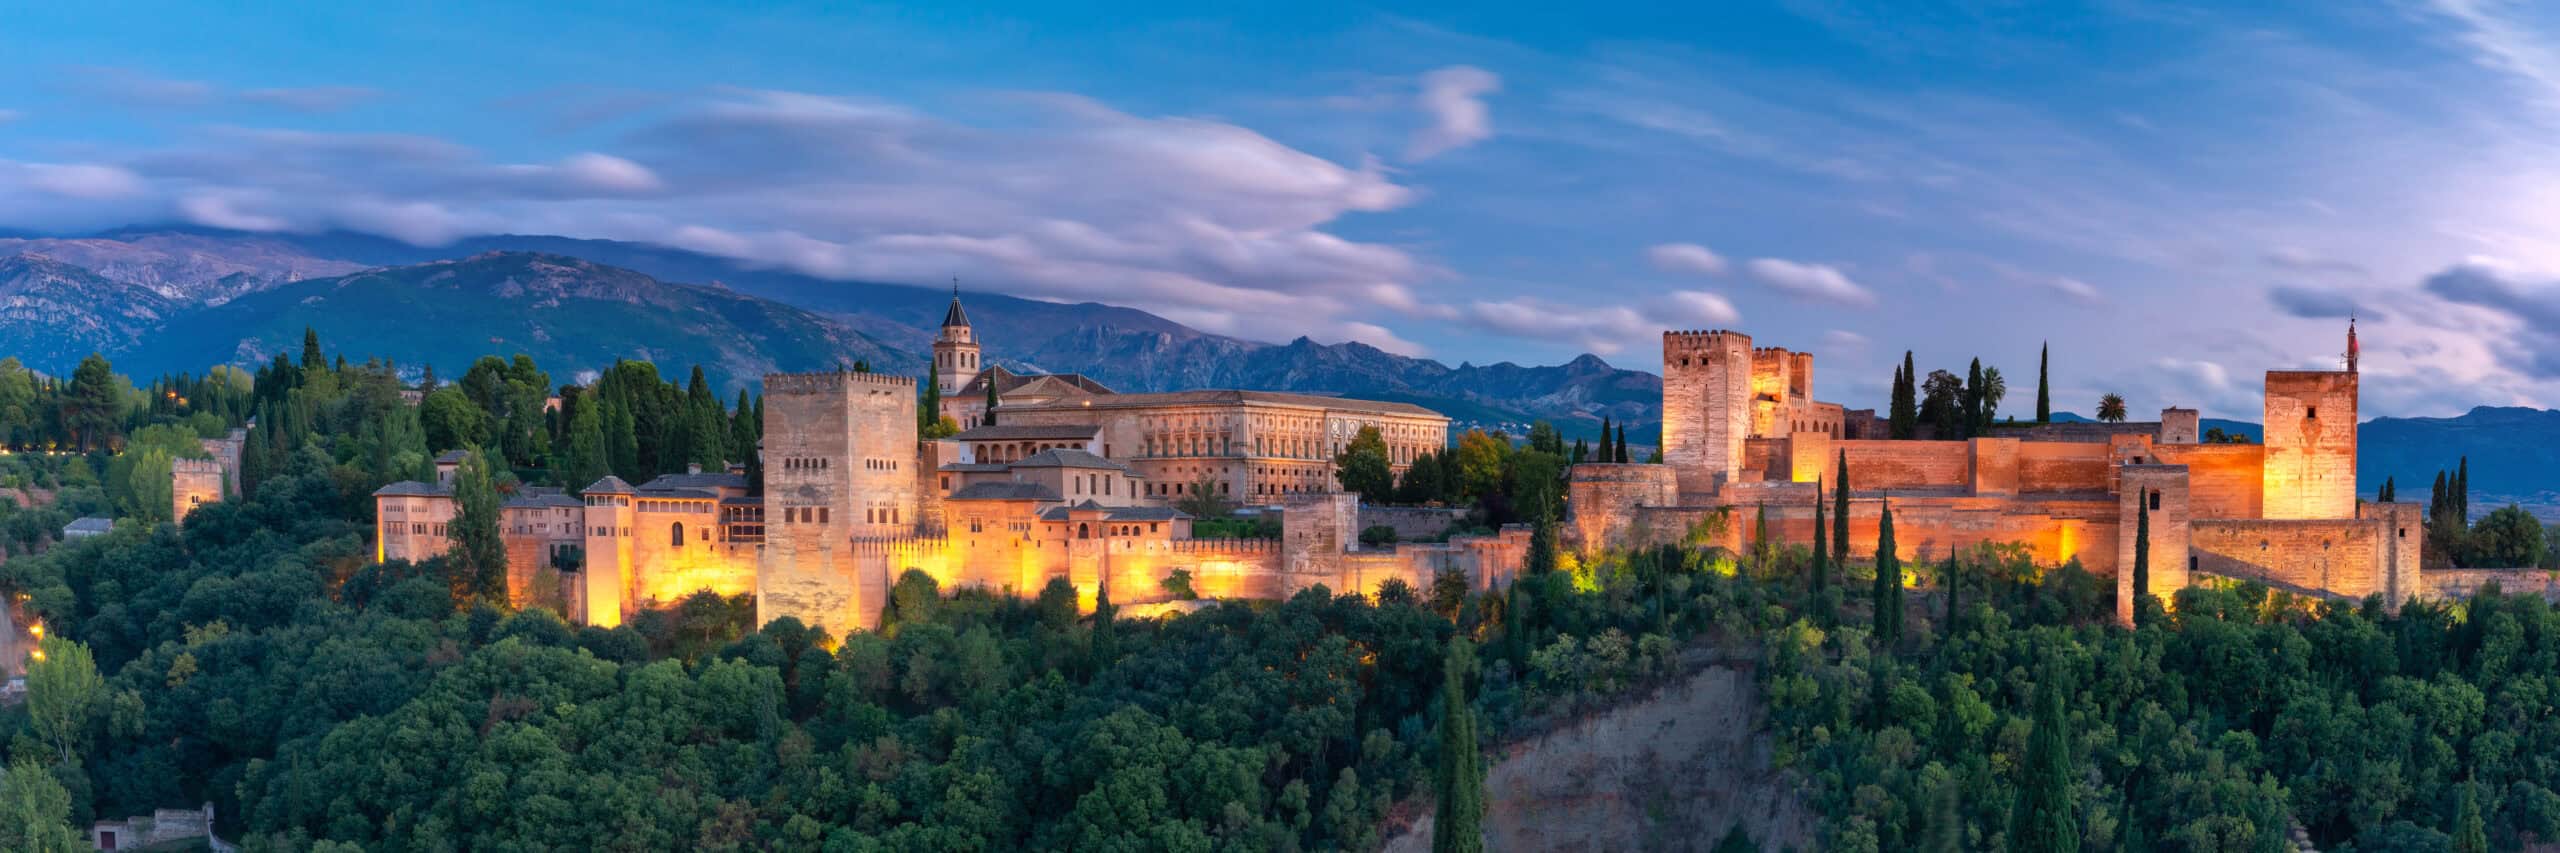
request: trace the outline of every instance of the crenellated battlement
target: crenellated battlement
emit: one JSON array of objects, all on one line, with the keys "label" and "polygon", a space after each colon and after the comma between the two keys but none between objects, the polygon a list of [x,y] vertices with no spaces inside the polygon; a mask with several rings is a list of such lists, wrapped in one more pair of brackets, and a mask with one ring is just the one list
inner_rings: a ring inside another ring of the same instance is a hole
[{"label": "crenellated battlement", "polygon": [[213,459],[176,458],[171,460],[172,473],[211,474],[220,474],[223,470],[221,462]]},{"label": "crenellated battlement", "polygon": [[885,389],[898,389],[914,393],[916,378],[894,374],[853,372],[848,370],[804,373],[780,373],[766,374],[763,378],[766,393],[801,394],[836,392],[858,386]]}]

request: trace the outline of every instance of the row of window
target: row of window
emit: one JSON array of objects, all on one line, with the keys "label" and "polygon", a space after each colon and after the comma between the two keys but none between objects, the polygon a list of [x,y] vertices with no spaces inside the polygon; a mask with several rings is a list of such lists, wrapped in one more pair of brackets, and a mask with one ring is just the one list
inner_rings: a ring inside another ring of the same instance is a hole
[{"label": "row of window", "polygon": [[784,470],[823,470],[832,468],[830,459],[823,457],[787,457],[782,460]]}]

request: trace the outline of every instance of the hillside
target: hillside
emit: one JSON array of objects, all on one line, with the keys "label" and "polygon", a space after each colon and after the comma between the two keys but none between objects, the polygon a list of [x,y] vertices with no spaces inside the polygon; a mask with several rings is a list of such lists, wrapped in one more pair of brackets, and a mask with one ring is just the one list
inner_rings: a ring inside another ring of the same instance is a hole
[{"label": "hillside", "polygon": [[0,257],[0,342],[0,356],[14,356],[31,368],[63,376],[90,352],[114,352],[157,329],[179,310],[179,304],[147,288],[117,281],[43,255],[20,253]]},{"label": "hillside", "polygon": [[251,293],[189,317],[143,344],[117,354],[119,366],[129,372],[193,369],[212,363],[253,363],[299,348],[305,326],[361,355],[384,357],[405,365],[433,362],[454,374],[483,354],[528,353],[557,379],[608,366],[617,358],[644,359],[677,368],[699,363],[731,388],[775,370],[820,370],[864,358],[883,371],[921,372],[924,358],[881,343],[807,311],[713,288],[668,283],[637,272],[559,255],[496,253],[289,283]]}]

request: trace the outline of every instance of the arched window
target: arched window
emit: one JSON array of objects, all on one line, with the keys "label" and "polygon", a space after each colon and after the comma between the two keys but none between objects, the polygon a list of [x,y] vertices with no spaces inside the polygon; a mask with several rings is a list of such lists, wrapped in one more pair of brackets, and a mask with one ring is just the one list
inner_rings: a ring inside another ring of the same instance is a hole
[{"label": "arched window", "polygon": [[673,546],[680,548],[686,544],[686,540],[683,528],[681,522],[676,522],[671,524],[671,541]]},{"label": "arched window", "polygon": [[1090,529],[1089,524],[1080,523],[1078,526],[1078,539],[1090,539]]}]

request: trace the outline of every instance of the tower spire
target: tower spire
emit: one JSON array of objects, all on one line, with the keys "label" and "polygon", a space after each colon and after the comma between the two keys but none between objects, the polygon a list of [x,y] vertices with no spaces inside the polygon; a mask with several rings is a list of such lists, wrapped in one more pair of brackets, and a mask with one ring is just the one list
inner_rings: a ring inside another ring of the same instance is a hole
[{"label": "tower spire", "polygon": [[2349,331],[2347,337],[2346,364],[2348,373],[2358,373],[2359,349],[2356,328],[2356,318],[2351,314]]}]

